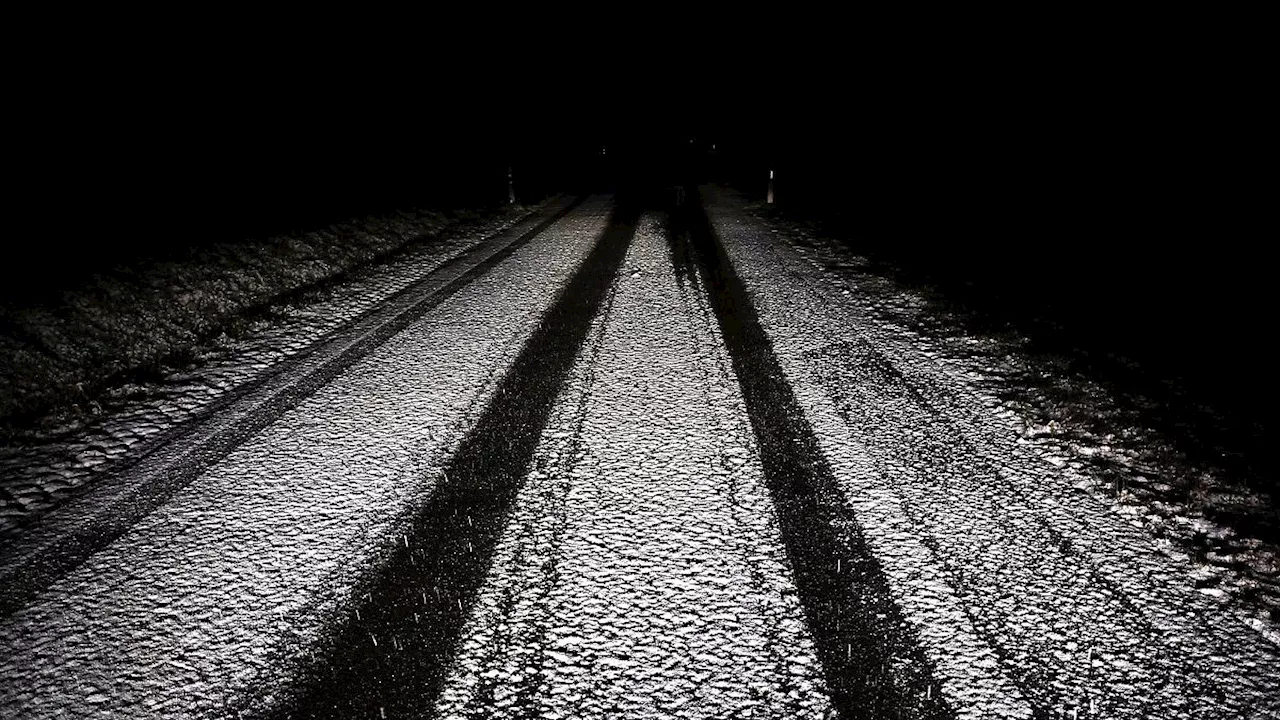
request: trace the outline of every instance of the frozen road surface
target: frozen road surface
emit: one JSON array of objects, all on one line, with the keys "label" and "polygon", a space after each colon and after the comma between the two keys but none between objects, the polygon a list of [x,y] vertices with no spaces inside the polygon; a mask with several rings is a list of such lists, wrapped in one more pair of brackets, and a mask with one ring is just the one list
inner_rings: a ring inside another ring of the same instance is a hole
[{"label": "frozen road surface", "polygon": [[1019,437],[1008,418],[963,372],[884,325],[729,197],[708,188],[681,207],[650,207],[605,195],[567,202],[436,269],[286,364],[202,414],[0,545],[0,716],[11,718],[1076,718],[1280,718],[1280,652],[1273,629],[1247,624],[1195,587],[1195,570],[1071,481]]}]

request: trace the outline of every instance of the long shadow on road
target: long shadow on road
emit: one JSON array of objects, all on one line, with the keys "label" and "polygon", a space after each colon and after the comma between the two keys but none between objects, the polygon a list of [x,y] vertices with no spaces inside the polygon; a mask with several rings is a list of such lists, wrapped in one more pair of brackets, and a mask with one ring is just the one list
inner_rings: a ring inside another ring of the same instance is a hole
[{"label": "long shadow on road", "polygon": [[857,523],[780,366],[771,341],[759,321],[755,306],[700,204],[694,201],[697,192],[689,191],[690,202],[670,213],[669,235],[678,277],[695,278],[700,271],[741,387],[749,418],[758,442],[765,479],[778,514],[780,528],[801,600],[833,701],[843,718],[950,718],[955,713],[941,698],[932,665],[922,653],[916,635],[889,594],[886,577]]},{"label": "long shadow on road", "polygon": [[603,236],[560,293],[498,386],[491,402],[448,463],[430,498],[412,518],[402,543],[382,565],[357,585],[359,599],[350,620],[336,630],[325,648],[309,663],[295,689],[273,714],[283,718],[396,718],[429,716],[443,685],[462,632],[549,414],[631,242],[641,209],[621,198]]}]

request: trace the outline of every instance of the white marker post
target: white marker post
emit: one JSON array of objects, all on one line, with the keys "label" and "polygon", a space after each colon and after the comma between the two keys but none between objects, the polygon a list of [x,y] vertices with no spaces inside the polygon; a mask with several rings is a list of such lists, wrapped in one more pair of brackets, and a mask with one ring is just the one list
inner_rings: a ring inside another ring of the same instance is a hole
[{"label": "white marker post", "polygon": [[514,191],[512,167],[509,165],[507,174],[508,184],[508,204],[514,204],[516,199]]},{"label": "white marker post", "polygon": [[774,204],[774,170],[769,170],[769,179],[767,193],[766,204]]}]

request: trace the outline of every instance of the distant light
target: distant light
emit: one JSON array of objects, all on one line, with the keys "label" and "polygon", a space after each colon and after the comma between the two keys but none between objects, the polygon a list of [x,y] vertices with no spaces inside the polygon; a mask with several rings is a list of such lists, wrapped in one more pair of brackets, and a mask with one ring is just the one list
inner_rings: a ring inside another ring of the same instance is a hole
[{"label": "distant light", "polygon": [[769,178],[770,180],[774,179],[774,172],[775,171],[771,170],[769,172]]}]

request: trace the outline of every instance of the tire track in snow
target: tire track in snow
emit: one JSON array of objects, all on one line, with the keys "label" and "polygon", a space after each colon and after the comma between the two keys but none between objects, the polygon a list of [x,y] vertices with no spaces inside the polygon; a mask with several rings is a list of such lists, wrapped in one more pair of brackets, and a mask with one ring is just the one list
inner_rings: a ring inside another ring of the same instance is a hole
[{"label": "tire track in snow", "polygon": [[749,294],[701,206],[694,203],[678,212],[670,232],[678,248],[686,236],[693,252],[680,248],[676,257],[693,258],[708,287],[711,302],[735,370],[758,443],[766,481],[772,495],[805,613],[816,643],[834,703],[844,718],[953,717],[954,711],[939,690],[933,661],[922,652],[915,627],[908,623],[892,595],[885,573],[853,513],[783,372]]},{"label": "tire track in snow", "polygon": [[353,615],[336,628],[314,662],[307,664],[297,685],[269,715],[288,718],[419,717],[427,714],[441,688],[456,647],[545,424],[631,241],[640,210],[622,200],[597,244],[563,288],[501,381],[484,413],[443,468],[430,496],[408,522],[401,541],[357,586]]},{"label": "tire track in snow", "polygon": [[575,371],[575,381],[558,403],[499,551],[437,712],[448,719],[652,717],[825,718],[831,710],[811,641],[806,631],[744,409],[701,287],[674,273],[659,217],[648,216],[629,254],[608,313]]}]

